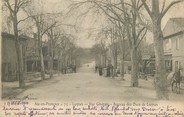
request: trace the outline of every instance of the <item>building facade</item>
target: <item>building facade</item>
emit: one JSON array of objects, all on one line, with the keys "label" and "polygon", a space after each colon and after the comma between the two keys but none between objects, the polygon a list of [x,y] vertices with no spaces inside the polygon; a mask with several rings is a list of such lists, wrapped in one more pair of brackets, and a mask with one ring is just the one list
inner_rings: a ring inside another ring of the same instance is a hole
[{"label": "building facade", "polygon": [[[2,51],[1,49],[2,55],[2,59],[1,63],[2,67],[2,81],[14,81],[18,80],[17,77],[18,79],[17,74],[18,76],[17,71],[17,56],[15,42],[14,35],[6,33],[2,32],[4,33],[1,33],[2,41],[1,40],[2,44]],[[22,55],[23,55],[23,60],[25,56],[24,57],[25,53],[24,55],[26,48],[26,41],[27,39],[23,37],[18,38],[20,39]]]},{"label": "building facade", "polygon": [[165,63],[167,70],[170,70],[175,71],[179,68],[182,68],[183,70],[184,66],[184,34],[182,33],[184,30],[184,18],[170,18],[163,30],[164,37],[166,37],[168,38],[164,39],[164,49],[165,59]]}]

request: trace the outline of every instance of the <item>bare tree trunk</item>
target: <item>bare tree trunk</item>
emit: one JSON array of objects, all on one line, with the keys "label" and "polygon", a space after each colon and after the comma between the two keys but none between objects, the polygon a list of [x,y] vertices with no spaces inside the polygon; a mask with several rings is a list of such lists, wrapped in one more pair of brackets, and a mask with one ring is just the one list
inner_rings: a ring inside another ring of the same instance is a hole
[{"label": "bare tree trunk", "polygon": [[164,52],[163,45],[163,35],[161,29],[161,23],[158,23],[156,19],[153,22],[153,33],[154,41],[156,62],[156,73],[155,77],[156,87],[156,95],[158,99],[168,99],[168,95],[167,80],[165,73],[166,73],[165,68]]},{"label": "bare tree trunk", "polygon": [[158,99],[167,99],[169,98],[168,94],[167,79],[165,73],[166,75],[165,62],[164,57],[163,40],[163,34],[161,28],[161,21],[164,16],[173,5],[179,3],[183,1],[174,1],[169,4],[168,7],[167,6],[164,11],[164,7],[166,5],[163,5],[162,10],[160,13],[159,4],[159,0],[152,0],[152,10],[150,10],[147,4],[144,0],[142,0],[142,2],[146,10],[150,16],[151,20],[152,18],[153,30],[154,46],[156,61],[156,72],[155,77],[156,91],[156,95]]},{"label": "bare tree trunk", "polygon": [[42,47],[42,38],[41,33],[40,24],[41,20],[40,22],[41,19],[41,16],[38,16],[36,21],[37,31],[38,44],[39,50],[40,61],[40,65],[41,69],[40,67],[41,72],[40,70],[41,74],[41,79],[44,80],[45,78],[45,70],[44,61]]},{"label": "bare tree trunk", "polygon": [[62,61],[63,67],[62,65],[63,69],[63,73],[66,74],[67,65],[66,60],[66,54],[64,54],[62,58],[63,58]]},{"label": "bare tree trunk", "polygon": [[39,51],[40,56],[41,68],[41,77],[43,81],[45,78],[45,71],[44,60],[43,55],[42,48],[40,48],[40,53]]},{"label": "bare tree trunk", "polygon": [[48,77],[52,78],[53,76],[53,59],[51,54],[49,61],[50,61],[49,71],[49,75],[51,75]]},{"label": "bare tree trunk", "polygon": [[51,55],[50,60],[50,66],[49,71],[50,69],[49,73],[50,71],[50,78],[54,77],[53,76],[53,59],[54,61],[53,52],[53,36],[52,27],[51,30],[51,36],[50,40],[51,38],[50,43],[50,51]]},{"label": "bare tree trunk", "polygon": [[121,55],[120,60],[121,58],[120,63],[120,71],[121,79],[124,79],[124,60],[123,53],[121,51]]},{"label": "bare tree trunk", "polygon": [[122,31],[124,31],[124,28],[123,30],[121,26],[119,22],[118,26],[119,24],[119,35],[122,35],[118,38],[119,40],[118,39],[120,46],[119,44],[120,48],[120,72],[121,78],[123,81],[124,77],[124,58],[125,46],[125,42],[124,33],[126,33]]},{"label": "bare tree trunk", "polygon": [[64,73],[64,57],[62,53],[61,58],[61,73]]},{"label": "bare tree trunk", "polygon": [[106,67],[107,57],[106,58],[106,53],[104,53],[104,67]]},{"label": "bare tree trunk", "polygon": [[15,42],[17,57],[17,63],[18,73],[19,83],[19,87],[22,88],[25,86],[24,75],[24,68],[23,57],[22,53],[21,46],[20,42],[18,38],[18,28],[17,21],[18,23],[17,19],[17,15],[15,14],[14,13],[13,26],[14,30]]},{"label": "bare tree trunk", "polygon": [[27,48],[26,50],[27,46],[28,45],[24,46],[23,51],[23,64],[24,62],[23,66],[24,70],[23,68],[24,74],[24,78],[26,81],[27,75],[27,57],[26,52]]},{"label": "bare tree trunk", "polygon": [[17,40],[16,42],[16,49],[17,57],[17,61],[18,65],[17,63],[18,67],[18,73],[19,83],[19,87],[22,88],[25,86],[24,76],[24,72],[23,67],[24,67],[23,63],[23,59],[22,55],[21,46],[19,42]]},{"label": "bare tree trunk", "polygon": [[40,34],[40,29],[38,24],[37,26],[38,30],[37,34],[38,32],[38,43],[39,51],[40,61],[40,65],[41,69],[40,67],[41,73],[41,79],[44,80],[45,78],[45,70],[44,61],[42,47],[42,40]]},{"label": "bare tree trunk", "polygon": [[131,65],[132,63],[131,68],[131,86],[136,87],[138,87],[139,83],[138,85],[138,68],[137,53],[137,48],[134,46],[136,46],[135,42],[131,42],[135,40],[131,38],[135,38],[135,35],[132,35],[131,37],[130,32],[131,31],[129,26],[127,26],[126,29],[127,36],[129,43],[129,44],[131,51],[130,56],[131,54]]},{"label": "bare tree trunk", "polygon": [[131,60],[132,64],[131,73],[131,86],[136,87],[138,87],[138,67],[137,54],[137,49],[133,48],[131,50]]},{"label": "bare tree trunk", "polygon": [[103,66],[103,55],[101,53],[100,58],[100,65]]},{"label": "bare tree trunk", "polygon": [[[114,69],[113,69],[113,75],[115,77],[118,75],[116,74],[116,69],[117,69],[117,55],[115,51],[115,54],[113,58],[114,58]],[[115,50],[116,51],[116,50]]]},{"label": "bare tree trunk", "polygon": [[25,75],[27,72],[27,58],[28,57],[24,56],[24,69]]},{"label": "bare tree trunk", "polygon": [[122,41],[120,38],[120,43],[121,41],[120,46],[120,53],[121,51],[120,56],[120,73],[122,81],[124,78],[124,37]]},{"label": "bare tree trunk", "polygon": [[59,72],[60,74],[61,66],[61,60],[60,62],[61,56],[59,51],[58,54],[58,58],[57,62],[58,66],[57,64],[57,69]]}]

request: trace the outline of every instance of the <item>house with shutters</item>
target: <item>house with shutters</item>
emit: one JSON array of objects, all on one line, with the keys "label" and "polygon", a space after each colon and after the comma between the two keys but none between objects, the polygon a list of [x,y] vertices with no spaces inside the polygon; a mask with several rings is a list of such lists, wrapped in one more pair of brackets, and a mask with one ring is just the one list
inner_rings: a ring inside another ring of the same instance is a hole
[{"label": "house with shutters", "polygon": [[175,18],[170,18],[166,24],[163,30],[164,40],[164,47],[165,63],[167,70],[171,70],[174,71],[178,69],[179,68],[183,68],[184,70],[184,32],[184,17],[179,17]]}]

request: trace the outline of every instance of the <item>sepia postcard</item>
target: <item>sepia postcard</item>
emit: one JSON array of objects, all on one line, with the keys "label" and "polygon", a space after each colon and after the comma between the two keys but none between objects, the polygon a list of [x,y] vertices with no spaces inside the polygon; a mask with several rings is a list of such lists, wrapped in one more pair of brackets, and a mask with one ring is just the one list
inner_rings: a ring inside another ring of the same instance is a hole
[{"label": "sepia postcard", "polygon": [[1,42],[0,46],[1,50],[1,68],[1,100],[0,104],[1,108],[0,117],[98,117],[161,117],[184,117],[184,13],[184,0],[1,0]]}]

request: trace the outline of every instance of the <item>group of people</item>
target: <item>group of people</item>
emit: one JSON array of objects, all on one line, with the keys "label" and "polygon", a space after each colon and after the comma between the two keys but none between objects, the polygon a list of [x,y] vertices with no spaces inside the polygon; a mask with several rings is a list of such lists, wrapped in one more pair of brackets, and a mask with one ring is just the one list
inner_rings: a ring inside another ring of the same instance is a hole
[{"label": "group of people", "polygon": [[76,68],[77,70],[76,65],[70,65],[68,66],[63,68],[63,73],[66,73],[64,74],[69,73],[76,73]]},{"label": "group of people", "polygon": [[95,70],[96,74],[98,72],[100,77],[101,76],[102,76],[104,72],[103,73],[103,68],[107,68],[105,69],[106,71],[106,77],[110,77],[113,76],[113,70],[114,68],[112,64],[110,63],[105,67],[100,66],[102,65],[97,65],[96,63]]},{"label": "group of people", "polygon": [[96,74],[98,71],[100,77],[101,76],[103,75],[103,67],[101,65],[97,65],[96,63],[95,70]]}]

